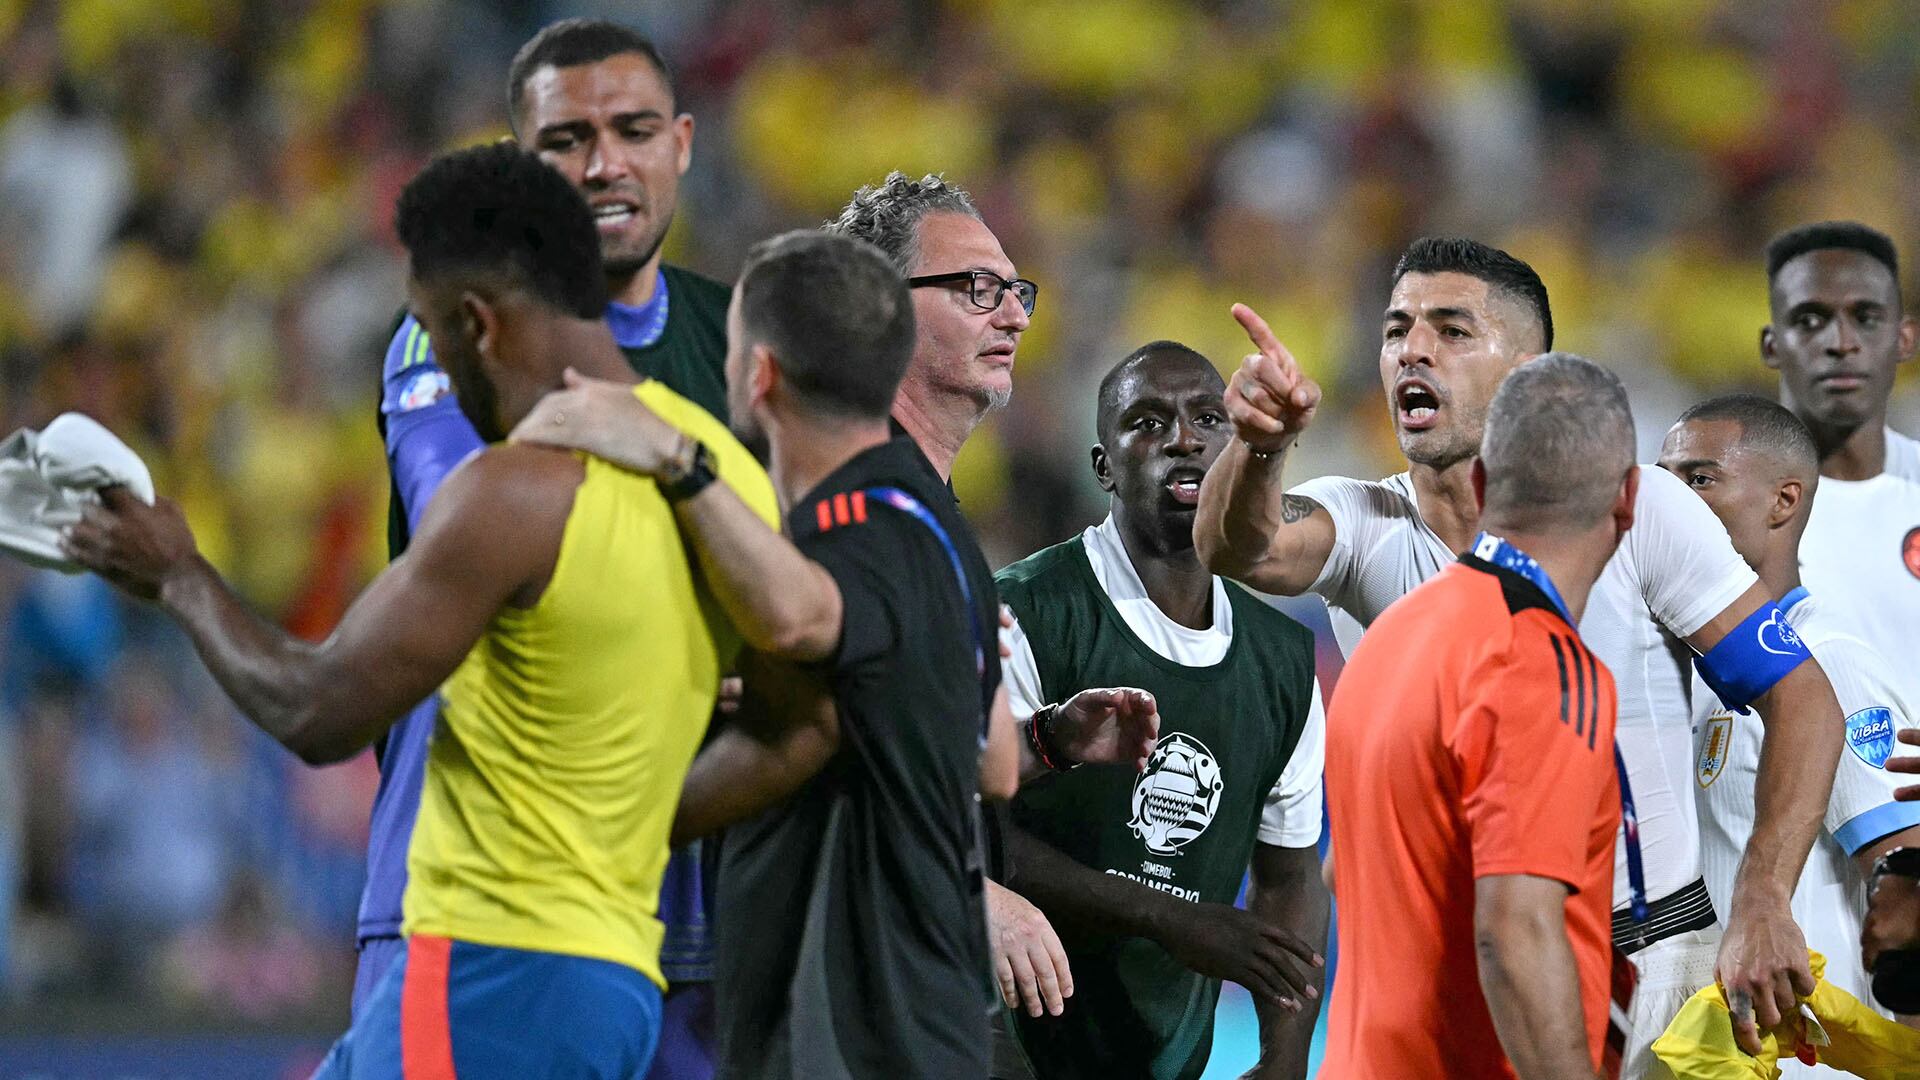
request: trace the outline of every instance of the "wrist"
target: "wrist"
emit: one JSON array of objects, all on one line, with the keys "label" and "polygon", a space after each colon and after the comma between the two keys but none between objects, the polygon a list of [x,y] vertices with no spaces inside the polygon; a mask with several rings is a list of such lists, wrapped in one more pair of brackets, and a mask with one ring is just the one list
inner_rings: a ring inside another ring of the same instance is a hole
[{"label": "wrist", "polygon": [[177,613],[184,607],[192,593],[205,584],[215,573],[212,567],[199,552],[195,551],[170,567],[160,576],[156,593],[154,598],[162,608],[170,613]]},{"label": "wrist", "polygon": [[1239,437],[1238,439],[1250,459],[1257,462],[1266,463],[1276,462],[1286,453],[1297,437],[1290,434],[1269,445]]},{"label": "wrist", "polygon": [[707,488],[716,478],[709,452],[704,444],[688,436],[682,435],[674,453],[663,466],[656,479],[662,493],[669,503],[680,503],[692,498]]},{"label": "wrist", "polygon": [[1069,758],[1060,748],[1055,728],[1062,706],[1058,705],[1045,705],[1021,724],[1021,734],[1028,748],[1043,767],[1050,772],[1065,772],[1077,767],[1080,763]]}]

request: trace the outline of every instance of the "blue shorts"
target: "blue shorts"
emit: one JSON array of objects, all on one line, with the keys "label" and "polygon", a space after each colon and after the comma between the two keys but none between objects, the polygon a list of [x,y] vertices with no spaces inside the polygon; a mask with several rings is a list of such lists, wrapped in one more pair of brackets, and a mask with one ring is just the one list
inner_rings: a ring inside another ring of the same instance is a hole
[{"label": "blue shorts", "polygon": [[534,1076],[588,1080],[636,1080],[646,1074],[659,1038],[662,1004],[657,986],[638,970],[606,961],[557,954],[486,946],[417,934],[407,940],[405,952],[384,975],[350,1027],[315,1074],[315,1080],[503,1080]]}]

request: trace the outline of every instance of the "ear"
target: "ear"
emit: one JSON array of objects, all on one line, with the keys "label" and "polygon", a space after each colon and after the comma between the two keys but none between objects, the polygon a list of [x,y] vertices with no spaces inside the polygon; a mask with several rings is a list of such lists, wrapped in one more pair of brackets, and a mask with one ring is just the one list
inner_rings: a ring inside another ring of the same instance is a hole
[{"label": "ear", "polygon": [[1623,534],[1632,528],[1636,517],[1635,509],[1640,479],[1640,466],[1636,464],[1630,467],[1623,480],[1612,511],[1612,516],[1618,533]]},{"label": "ear", "polygon": [[459,299],[459,311],[463,329],[472,342],[478,355],[490,364],[495,362],[494,353],[499,347],[502,329],[499,311],[492,301],[472,290],[463,290]]},{"label": "ear", "polygon": [[1110,459],[1104,446],[1097,443],[1091,448],[1090,454],[1093,472],[1097,482],[1103,491],[1112,493],[1115,485],[1112,477]]},{"label": "ear", "polygon": [[1898,341],[1899,349],[1897,362],[1905,362],[1915,355],[1916,343],[1920,341],[1920,321],[1911,316],[1904,316],[1901,321],[1898,333]]},{"label": "ear", "polygon": [[750,359],[748,377],[751,403],[757,404],[765,400],[773,391],[777,383],[781,381],[781,374],[776,357],[767,345],[761,343],[751,346],[749,355]]},{"label": "ear", "polygon": [[677,158],[676,167],[678,174],[685,176],[690,167],[695,125],[694,117],[689,113],[683,113],[676,116],[672,124],[677,144]]},{"label": "ear", "polygon": [[1806,496],[1805,485],[1797,478],[1787,478],[1780,481],[1776,488],[1768,514],[1768,526],[1770,530],[1782,527],[1793,520]]},{"label": "ear", "polygon": [[1473,458],[1470,470],[1470,479],[1475,501],[1476,513],[1484,513],[1486,497],[1486,484],[1487,478],[1485,466],[1483,460],[1477,455]]},{"label": "ear", "polygon": [[1761,358],[1766,367],[1773,370],[1778,370],[1780,365],[1776,350],[1775,337],[1771,324],[1761,327],[1759,334]]}]

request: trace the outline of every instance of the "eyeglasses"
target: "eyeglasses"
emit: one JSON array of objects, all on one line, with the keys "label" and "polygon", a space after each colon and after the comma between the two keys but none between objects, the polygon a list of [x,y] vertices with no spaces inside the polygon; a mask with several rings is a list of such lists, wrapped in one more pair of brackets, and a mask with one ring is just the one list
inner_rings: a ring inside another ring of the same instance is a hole
[{"label": "eyeglasses", "polygon": [[1033,315],[1037,299],[1038,286],[1035,282],[1025,279],[1006,279],[991,271],[979,270],[968,270],[908,278],[906,283],[914,288],[929,286],[967,283],[969,300],[978,310],[990,312],[998,309],[1007,291],[1011,290],[1027,315]]}]

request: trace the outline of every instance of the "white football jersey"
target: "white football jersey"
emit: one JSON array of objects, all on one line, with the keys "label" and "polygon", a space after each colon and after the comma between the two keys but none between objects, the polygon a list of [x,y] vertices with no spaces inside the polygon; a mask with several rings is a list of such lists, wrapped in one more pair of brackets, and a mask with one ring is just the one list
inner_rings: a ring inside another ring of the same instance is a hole
[{"label": "white football jersey", "polygon": [[[1851,626],[1820,598],[1796,591],[1788,617],[1829,678],[1846,718],[1848,748],[1841,753],[1825,818],[1792,900],[1792,912],[1810,947],[1827,956],[1826,980],[1871,1005],[1870,979],[1861,966],[1859,942],[1866,901],[1863,879],[1852,863],[1851,854],[1891,833],[1920,824],[1920,803],[1895,803],[1892,793],[1906,778],[1883,769],[1895,746],[1894,731],[1915,725],[1920,696],[1910,669],[1895,670],[1869,644],[1848,632]],[[1700,810],[1704,875],[1716,909],[1726,912],[1738,866],[1754,824],[1755,788],[1764,730],[1756,713],[1732,714],[1696,674],[1693,690],[1694,785]]]},{"label": "white football jersey", "polygon": [[[1656,466],[1641,466],[1635,522],[1592,590],[1579,629],[1585,643],[1615,676],[1619,700],[1617,736],[1638,813],[1648,899],[1658,900],[1701,877],[1697,816],[1693,798],[1688,686],[1691,652],[1681,641],[1728,607],[1757,581],[1711,510],[1678,479]],[[1325,507],[1336,524],[1333,552],[1311,590],[1326,599],[1343,651],[1349,654],[1361,631],[1390,604],[1457,558],[1421,519],[1409,474],[1401,473],[1375,483],[1325,476],[1292,489]],[[1623,841],[1616,849],[1614,908],[1624,908],[1631,897]]]},{"label": "white football jersey", "polygon": [[[1213,627],[1192,629],[1167,617],[1153,602],[1126,552],[1111,514],[1101,524],[1082,531],[1084,549],[1098,583],[1130,631],[1153,652],[1174,663],[1197,668],[1213,667],[1224,659],[1232,643],[1233,619],[1224,579],[1213,577]],[[1325,751],[1325,714],[1319,684],[1315,679],[1307,722],[1275,787],[1268,793],[1257,834],[1258,843],[1290,848],[1315,847],[1322,833],[1322,787]],[[1016,623],[1001,630],[1001,642],[1012,654],[1001,664],[1011,712],[1016,717],[1027,717],[1044,705],[1037,662],[1026,632]]]},{"label": "white football jersey", "polygon": [[1805,586],[1851,630],[1886,658],[1908,657],[1920,638],[1920,443],[1887,430],[1886,463],[1881,475],[1860,482],[1822,478],[1817,485],[1811,516],[1800,546],[1801,574]]}]

